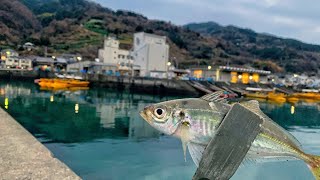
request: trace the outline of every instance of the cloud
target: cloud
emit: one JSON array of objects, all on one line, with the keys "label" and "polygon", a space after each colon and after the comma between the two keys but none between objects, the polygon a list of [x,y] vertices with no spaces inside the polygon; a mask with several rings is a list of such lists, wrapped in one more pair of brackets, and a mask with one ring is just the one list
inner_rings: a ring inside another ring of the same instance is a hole
[{"label": "cloud", "polygon": [[93,0],[107,7],[114,9],[125,9],[135,11],[144,15],[152,19],[159,19],[169,21],[181,25],[192,22],[197,22],[214,21],[224,25],[232,24],[241,27],[250,28],[258,32],[264,32],[273,34],[279,36],[298,39],[306,42],[319,44],[320,40],[320,13],[318,13],[318,8],[320,5],[320,1],[308,0],[301,1],[301,0],[222,0]]}]

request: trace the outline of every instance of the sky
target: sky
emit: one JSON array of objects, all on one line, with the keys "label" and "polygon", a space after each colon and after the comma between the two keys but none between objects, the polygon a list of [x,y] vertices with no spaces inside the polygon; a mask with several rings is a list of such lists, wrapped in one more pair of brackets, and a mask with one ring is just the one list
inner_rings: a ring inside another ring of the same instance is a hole
[{"label": "sky", "polygon": [[233,25],[244,28],[249,28],[255,31],[267,33],[282,37],[292,38],[300,40],[304,42],[315,44],[320,44],[320,13],[319,9],[320,5],[320,1],[316,0],[92,0],[106,7],[116,10],[120,9],[129,10],[142,14],[150,19],[156,19],[168,21],[178,25],[182,25],[193,22],[204,22],[213,21],[223,25]]}]

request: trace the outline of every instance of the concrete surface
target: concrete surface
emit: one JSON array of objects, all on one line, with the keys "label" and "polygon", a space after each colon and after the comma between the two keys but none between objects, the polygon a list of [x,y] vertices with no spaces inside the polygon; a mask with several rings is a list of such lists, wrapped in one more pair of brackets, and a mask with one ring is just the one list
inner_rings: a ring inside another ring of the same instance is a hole
[{"label": "concrete surface", "polygon": [[0,107],[0,179],[7,180],[21,179],[25,180],[42,179],[49,179],[47,180],[56,179],[61,180],[76,179],[80,179],[71,169],[57,159],[53,157],[52,153],[17,122],[7,113],[2,109]]}]

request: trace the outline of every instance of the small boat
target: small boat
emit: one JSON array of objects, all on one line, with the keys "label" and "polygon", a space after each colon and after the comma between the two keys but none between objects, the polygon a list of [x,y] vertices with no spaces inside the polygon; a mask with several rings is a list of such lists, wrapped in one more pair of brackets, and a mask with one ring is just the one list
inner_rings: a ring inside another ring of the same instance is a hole
[{"label": "small boat", "polygon": [[305,93],[294,93],[292,96],[299,98],[310,99],[320,99],[320,94],[318,93],[309,92]]},{"label": "small boat", "polygon": [[287,100],[286,101],[286,96],[282,93],[277,93],[269,92],[267,96],[268,100],[279,102],[286,102]]},{"label": "small boat", "polygon": [[71,86],[67,83],[53,82],[54,83],[50,83],[49,87],[56,88],[67,88]]},{"label": "small boat", "polygon": [[88,86],[90,82],[86,81],[72,80],[73,81],[69,81],[68,83],[70,86],[71,87],[87,87]]},{"label": "small boat", "polygon": [[252,98],[267,99],[268,96],[266,94],[260,93],[248,93],[243,95],[246,97]]},{"label": "small boat", "polygon": [[76,91],[83,90],[87,90],[90,88],[88,87],[69,87],[71,88],[67,88],[71,91]]},{"label": "small boat", "polygon": [[287,98],[287,102],[291,103],[295,103],[299,101],[299,98],[288,96]]},{"label": "small boat", "polygon": [[74,89],[81,87],[82,88],[87,88],[89,84],[89,82],[87,81],[83,81],[72,79],[61,79],[57,78],[53,79],[42,78],[38,80],[38,84],[41,88],[45,89],[60,90],[68,90],[72,87]]}]

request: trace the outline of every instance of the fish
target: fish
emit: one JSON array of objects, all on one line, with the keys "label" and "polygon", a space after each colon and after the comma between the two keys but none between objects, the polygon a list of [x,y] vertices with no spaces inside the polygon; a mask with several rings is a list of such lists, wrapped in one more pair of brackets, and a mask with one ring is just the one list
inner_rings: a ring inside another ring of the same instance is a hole
[{"label": "fish", "polygon": [[[185,161],[187,148],[194,163],[198,166],[205,148],[214,136],[220,124],[233,105],[229,104],[223,96],[223,91],[213,93],[197,98],[188,98],[172,100],[158,103],[144,107],[140,112],[141,117],[150,124],[154,128],[167,135],[173,136],[181,139],[184,157]],[[320,156],[305,153],[301,145],[297,139],[287,131],[262,112],[259,106],[259,102],[255,100],[239,103],[244,107],[263,119],[260,132],[252,143],[242,163],[249,162],[279,161],[296,160],[303,160],[308,166],[316,180],[320,180]]]}]

